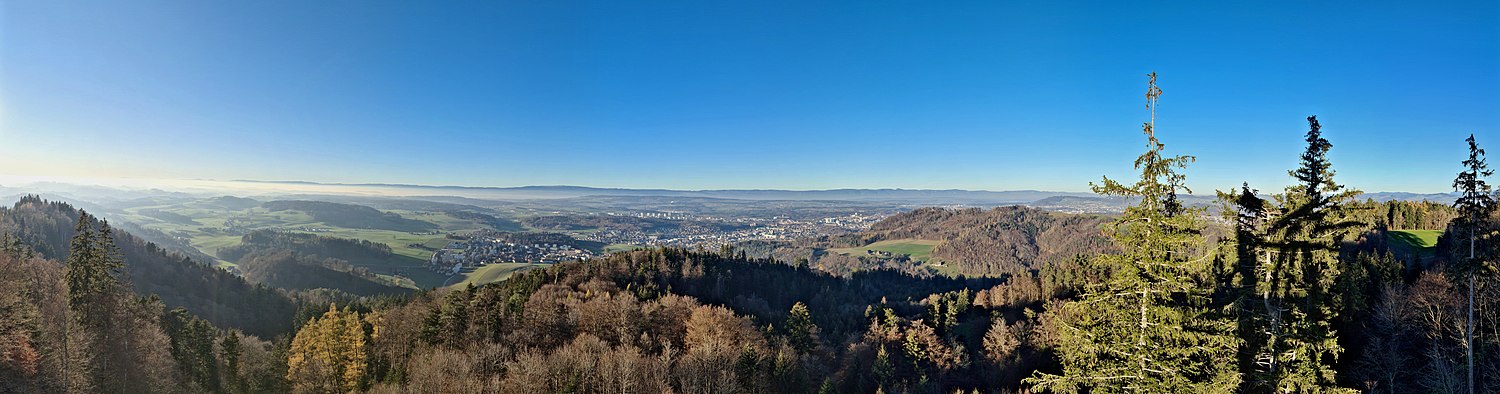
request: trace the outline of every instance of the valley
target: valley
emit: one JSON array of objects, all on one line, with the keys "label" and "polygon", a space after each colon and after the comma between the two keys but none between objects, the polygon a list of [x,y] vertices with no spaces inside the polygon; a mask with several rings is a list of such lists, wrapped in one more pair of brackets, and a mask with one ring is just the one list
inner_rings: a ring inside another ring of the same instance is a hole
[{"label": "valley", "polygon": [[1500,393],[1500,198],[1486,154],[1500,126],[1500,0],[1351,5],[1334,2],[783,2],[455,1],[0,1],[0,393],[117,394],[749,394]]}]

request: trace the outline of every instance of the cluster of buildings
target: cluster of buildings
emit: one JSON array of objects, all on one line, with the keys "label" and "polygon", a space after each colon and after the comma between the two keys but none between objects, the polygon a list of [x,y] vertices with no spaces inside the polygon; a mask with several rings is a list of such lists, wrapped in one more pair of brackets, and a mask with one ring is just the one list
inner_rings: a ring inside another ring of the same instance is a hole
[{"label": "cluster of buildings", "polygon": [[627,214],[629,216],[641,218],[656,219],[683,220],[692,219],[691,215],[685,213],[669,212],[639,212],[635,213]]},{"label": "cluster of buildings", "polygon": [[[633,231],[614,229],[603,229],[589,234],[577,235],[580,239],[611,244],[623,244],[649,246],[704,247],[710,249],[747,241],[762,240],[789,240],[815,237],[827,234],[865,230],[884,217],[856,214],[815,219],[797,219],[781,217],[765,218],[727,218],[695,217],[697,221],[734,224],[738,226],[680,226],[679,230],[656,232]],[[722,228],[738,228],[730,231]]]},{"label": "cluster of buildings", "polygon": [[487,237],[477,237],[471,240],[450,242],[447,246],[434,252],[428,263],[428,268],[438,273],[451,274],[470,268],[495,263],[519,263],[550,264],[574,260],[586,260],[595,256],[592,252],[569,245],[549,243],[518,244]]},{"label": "cluster of buildings", "polygon": [[830,217],[821,219],[822,224],[841,228],[853,231],[861,231],[867,229],[874,224],[887,216],[880,215],[864,215],[856,212],[846,216]]},{"label": "cluster of buildings", "polygon": [[[607,244],[621,244],[647,246],[700,247],[711,249],[747,241],[764,240],[789,240],[815,237],[828,234],[863,230],[880,220],[882,216],[855,214],[831,217],[802,219],[783,217],[761,218],[719,218],[673,213],[651,212],[624,215],[657,219],[679,220],[690,223],[660,231],[645,231],[629,229],[603,228],[592,232],[571,234],[576,239]],[[591,252],[572,245],[550,242],[527,243],[510,241],[491,234],[476,233],[470,239],[453,241],[443,248],[434,251],[426,268],[442,274],[455,274],[466,269],[496,263],[523,263],[550,264],[574,260],[584,260],[597,256]]]}]

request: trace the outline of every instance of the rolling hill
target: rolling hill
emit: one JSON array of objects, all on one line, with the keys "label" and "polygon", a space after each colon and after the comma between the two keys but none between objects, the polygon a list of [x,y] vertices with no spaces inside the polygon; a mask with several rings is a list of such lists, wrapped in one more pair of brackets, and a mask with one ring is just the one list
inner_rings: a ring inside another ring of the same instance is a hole
[{"label": "rolling hill", "polygon": [[[182,307],[218,326],[239,328],[247,333],[268,338],[292,330],[291,317],[297,309],[291,300],[269,287],[254,285],[235,275],[162,248],[124,231],[116,230],[114,236],[136,294],[156,294],[169,307]],[[68,204],[27,197],[8,208],[0,208],[0,231],[18,238],[46,258],[60,261],[66,259],[79,211]]]}]

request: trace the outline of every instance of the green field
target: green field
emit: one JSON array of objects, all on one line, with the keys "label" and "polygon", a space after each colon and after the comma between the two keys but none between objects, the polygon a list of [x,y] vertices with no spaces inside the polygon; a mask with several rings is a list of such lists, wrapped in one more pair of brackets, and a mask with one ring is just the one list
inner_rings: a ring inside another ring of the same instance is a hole
[{"label": "green field", "polygon": [[[450,242],[444,234],[449,232],[460,233],[489,228],[483,224],[437,212],[401,210],[384,210],[407,219],[424,221],[436,226],[435,232],[409,232],[380,229],[335,227],[316,220],[309,214],[294,210],[272,211],[259,207],[237,210],[208,206],[196,202],[138,207],[126,209],[122,218],[173,236],[185,238],[190,245],[213,257],[222,248],[239,244],[241,238],[237,231],[230,231],[225,227],[232,221],[242,230],[266,229],[363,240],[387,244],[396,255],[383,261],[356,261],[357,266],[366,268],[392,282],[419,288],[429,288],[442,285],[447,277],[421,268],[433,253],[429,250],[412,244],[439,249]],[[152,215],[152,209],[190,217],[190,222],[167,220]],[[221,266],[234,266],[231,262],[218,259],[212,263]],[[390,274],[395,271],[403,272],[401,278]]]},{"label": "green field", "polygon": [[828,249],[828,252],[854,256],[869,255],[871,251],[878,252],[888,252],[894,255],[907,255],[911,260],[924,262],[930,259],[933,248],[941,243],[941,241],[916,239],[899,239],[881,241],[860,247]]},{"label": "green field", "polygon": [[1397,246],[1420,249],[1431,248],[1435,247],[1439,237],[1443,232],[1440,230],[1392,230],[1388,232],[1388,239],[1392,242],[1393,246]]},{"label": "green field", "polygon": [[1392,230],[1387,232],[1387,239],[1394,251],[1424,259],[1433,258],[1438,237],[1442,234],[1442,230]]},{"label": "green field", "polygon": [[450,287],[462,287],[472,284],[476,286],[502,281],[519,272],[546,267],[548,265],[540,264],[514,263],[499,263],[486,265],[466,274],[467,276],[463,281],[450,285]]}]

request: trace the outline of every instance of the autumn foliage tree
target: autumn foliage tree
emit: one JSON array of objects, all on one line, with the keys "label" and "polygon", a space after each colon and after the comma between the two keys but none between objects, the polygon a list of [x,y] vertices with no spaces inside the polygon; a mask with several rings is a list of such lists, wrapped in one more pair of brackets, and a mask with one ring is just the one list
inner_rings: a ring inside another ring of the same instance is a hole
[{"label": "autumn foliage tree", "polygon": [[341,311],[331,304],[329,310],[320,317],[312,319],[298,331],[291,344],[287,361],[288,370],[287,377],[296,393],[340,393],[355,392],[364,387],[367,356],[366,349],[366,334],[359,313],[348,310]]}]

